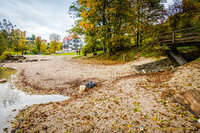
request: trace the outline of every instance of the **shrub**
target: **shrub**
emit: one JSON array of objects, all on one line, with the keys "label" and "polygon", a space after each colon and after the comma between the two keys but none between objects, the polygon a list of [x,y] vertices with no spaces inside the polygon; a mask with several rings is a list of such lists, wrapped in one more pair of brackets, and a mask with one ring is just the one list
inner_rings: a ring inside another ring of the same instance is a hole
[{"label": "shrub", "polygon": [[37,46],[36,48],[35,46],[32,50],[33,55],[34,54],[37,54],[38,52]]},{"label": "shrub", "polygon": [[11,56],[8,51],[4,51],[1,56],[1,60],[7,60],[11,59]]}]

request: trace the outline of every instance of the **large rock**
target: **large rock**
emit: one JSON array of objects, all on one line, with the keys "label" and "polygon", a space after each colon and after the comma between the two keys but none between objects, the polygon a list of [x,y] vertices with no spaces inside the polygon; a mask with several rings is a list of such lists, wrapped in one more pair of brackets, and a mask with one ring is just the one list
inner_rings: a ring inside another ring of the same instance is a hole
[{"label": "large rock", "polygon": [[200,90],[190,90],[183,92],[179,94],[176,94],[174,98],[174,100],[185,107],[197,117],[200,118]]},{"label": "large rock", "polygon": [[98,85],[97,84],[97,83],[93,81],[89,81],[91,82],[86,83],[86,87],[88,88],[92,88]]}]

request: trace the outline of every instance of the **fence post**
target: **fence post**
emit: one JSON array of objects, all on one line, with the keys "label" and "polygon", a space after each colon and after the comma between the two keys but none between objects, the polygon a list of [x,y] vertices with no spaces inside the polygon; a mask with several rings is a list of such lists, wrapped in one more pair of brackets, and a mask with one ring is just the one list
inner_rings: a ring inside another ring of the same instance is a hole
[{"label": "fence post", "polygon": [[173,43],[175,43],[175,31],[173,31],[172,42]]}]

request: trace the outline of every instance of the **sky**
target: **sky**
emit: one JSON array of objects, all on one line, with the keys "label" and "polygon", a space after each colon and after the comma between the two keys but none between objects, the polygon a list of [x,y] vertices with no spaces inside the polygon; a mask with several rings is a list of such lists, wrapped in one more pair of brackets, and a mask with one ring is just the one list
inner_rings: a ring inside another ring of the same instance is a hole
[{"label": "sky", "polygon": [[67,34],[66,31],[67,30],[71,29],[73,24],[74,24],[74,20],[72,19],[68,13],[69,5],[70,7],[71,0],[0,0],[0,21],[2,22],[3,19],[9,20],[12,24],[16,25],[16,29],[20,28],[19,29],[27,32],[27,37],[31,36],[33,34],[37,36],[41,36],[43,40],[44,39],[45,39],[49,41],[49,36],[52,32],[53,33],[59,34],[62,38]]},{"label": "sky", "polygon": [[[17,25],[15,29],[19,29],[27,32],[27,37],[31,37],[32,33],[33,34],[37,36],[41,36],[41,37],[49,42],[49,36],[51,33],[55,33],[61,35],[61,39],[68,34],[65,31],[71,29],[73,24],[75,20],[71,18],[69,14],[68,13],[69,7],[72,1],[73,0],[0,0],[0,21],[2,22],[3,19],[9,20],[13,25]],[[172,3],[173,0],[168,0],[168,3]]]}]

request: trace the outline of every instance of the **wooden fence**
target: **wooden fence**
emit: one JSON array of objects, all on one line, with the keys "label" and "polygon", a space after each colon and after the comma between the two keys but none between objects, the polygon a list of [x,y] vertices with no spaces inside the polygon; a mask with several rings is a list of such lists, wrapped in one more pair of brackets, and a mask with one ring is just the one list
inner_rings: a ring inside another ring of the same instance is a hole
[{"label": "wooden fence", "polygon": [[161,37],[159,38],[162,45],[173,46],[188,46],[192,45],[190,46],[196,45],[200,46],[200,27],[192,27],[194,28],[189,28],[185,29],[177,30],[169,32],[163,33],[159,36]]}]

